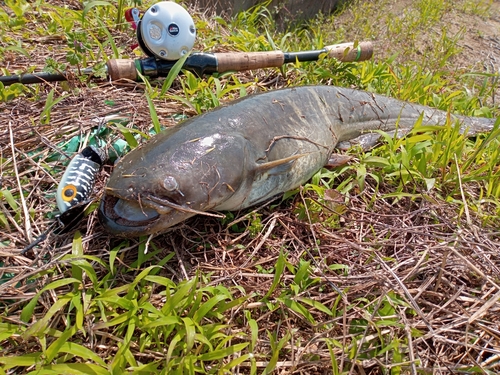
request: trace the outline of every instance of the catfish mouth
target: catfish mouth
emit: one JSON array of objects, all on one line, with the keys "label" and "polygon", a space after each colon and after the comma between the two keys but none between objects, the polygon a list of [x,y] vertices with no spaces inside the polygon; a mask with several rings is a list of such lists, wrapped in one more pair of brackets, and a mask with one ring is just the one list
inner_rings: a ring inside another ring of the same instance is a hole
[{"label": "catfish mouth", "polygon": [[126,200],[114,196],[106,195],[102,198],[99,212],[101,217],[105,223],[114,223],[113,226],[132,227],[146,227],[151,225],[159,219],[160,215],[156,209],[143,205],[136,201]]},{"label": "catfish mouth", "polygon": [[177,204],[170,200],[149,195],[145,195],[139,200],[128,200],[109,194],[105,194],[101,200],[99,211],[99,218],[104,227],[110,232],[122,237],[128,237],[144,235],[164,231],[168,228],[190,217],[198,214],[221,218],[225,215],[196,210],[186,205]]}]

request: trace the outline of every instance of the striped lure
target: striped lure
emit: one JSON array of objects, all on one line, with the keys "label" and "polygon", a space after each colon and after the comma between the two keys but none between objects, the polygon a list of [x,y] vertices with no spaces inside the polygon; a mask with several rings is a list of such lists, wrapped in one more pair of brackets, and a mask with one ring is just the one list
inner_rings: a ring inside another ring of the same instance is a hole
[{"label": "striped lure", "polygon": [[56,195],[56,200],[60,213],[56,218],[56,221],[43,233],[21,251],[21,255],[25,254],[33,248],[39,243],[47,238],[48,233],[52,231],[56,234],[62,234],[73,228],[83,215],[85,210],[90,202],[90,197],[92,193],[97,173],[99,172],[107,157],[105,149],[94,146],[89,146],[84,149],[71,160],[59,183]]},{"label": "striped lure", "polygon": [[89,146],[84,149],[72,159],[62,177],[57,190],[56,199],[58,208],[62,214],[77,205],[88,202],[94,186],[96,176],[106,159],[106,151],[96,146]]}]

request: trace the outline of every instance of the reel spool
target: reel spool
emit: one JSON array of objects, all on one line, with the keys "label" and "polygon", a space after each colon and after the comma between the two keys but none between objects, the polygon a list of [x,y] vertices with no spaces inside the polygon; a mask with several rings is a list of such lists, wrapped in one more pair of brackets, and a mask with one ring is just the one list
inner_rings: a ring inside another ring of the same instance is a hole
[{"label": "reel spool", "polygon": [[[196,38],[196,30],[193,19],[187,11],[180,5],[171,1],[162,1],[150,7],[144,14],[141,19],[136,21],[137,27],[137,36],[138,42],[142,50],[149,56],[165,60],[178,60],[192,49]],[[137,13],[133,15],[138,18]]]}]

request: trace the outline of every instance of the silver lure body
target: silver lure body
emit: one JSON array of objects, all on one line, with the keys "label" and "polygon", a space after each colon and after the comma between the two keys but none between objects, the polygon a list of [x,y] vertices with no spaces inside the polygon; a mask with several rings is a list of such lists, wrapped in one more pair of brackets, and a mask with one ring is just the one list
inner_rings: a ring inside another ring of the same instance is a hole
[{"label": "silver lure body", "polygon": [[[447,112],[362,91],[330,86],[305,86],[279,90],[248,96],[186,121],[157,135],[122,158],[116,166],[109,180],[100,208],[100,220],[108,231],[121,236],[130,237],[161,232],[195,214],[218,211],[234,211],[260,203],[276,195],[296,188],[308,180],[327,163],[337,143],[351,140],[374,130],[391,131],[397,128],[403,131],[411,129],[419,117],[423,116],[423,125],[445,124],[449,116]],[[462,122],[462,131],[472,134],[490,131],[494,123],[493,119],[451,116]]]}]

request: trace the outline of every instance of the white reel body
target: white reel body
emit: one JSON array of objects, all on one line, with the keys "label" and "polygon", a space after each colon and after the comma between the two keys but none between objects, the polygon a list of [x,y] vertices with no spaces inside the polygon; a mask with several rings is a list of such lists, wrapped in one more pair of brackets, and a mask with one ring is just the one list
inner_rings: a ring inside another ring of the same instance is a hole
[{"label": "white reel body", "polygon": [[141,19],[137,28],[137,35],[140,46],[146,54],[165,60],[178,60],[192,49],[196,38],[196,30],[193,19],[187,11],[180,5],[171,1],[162,1],[150,7],[144,14]]}]

